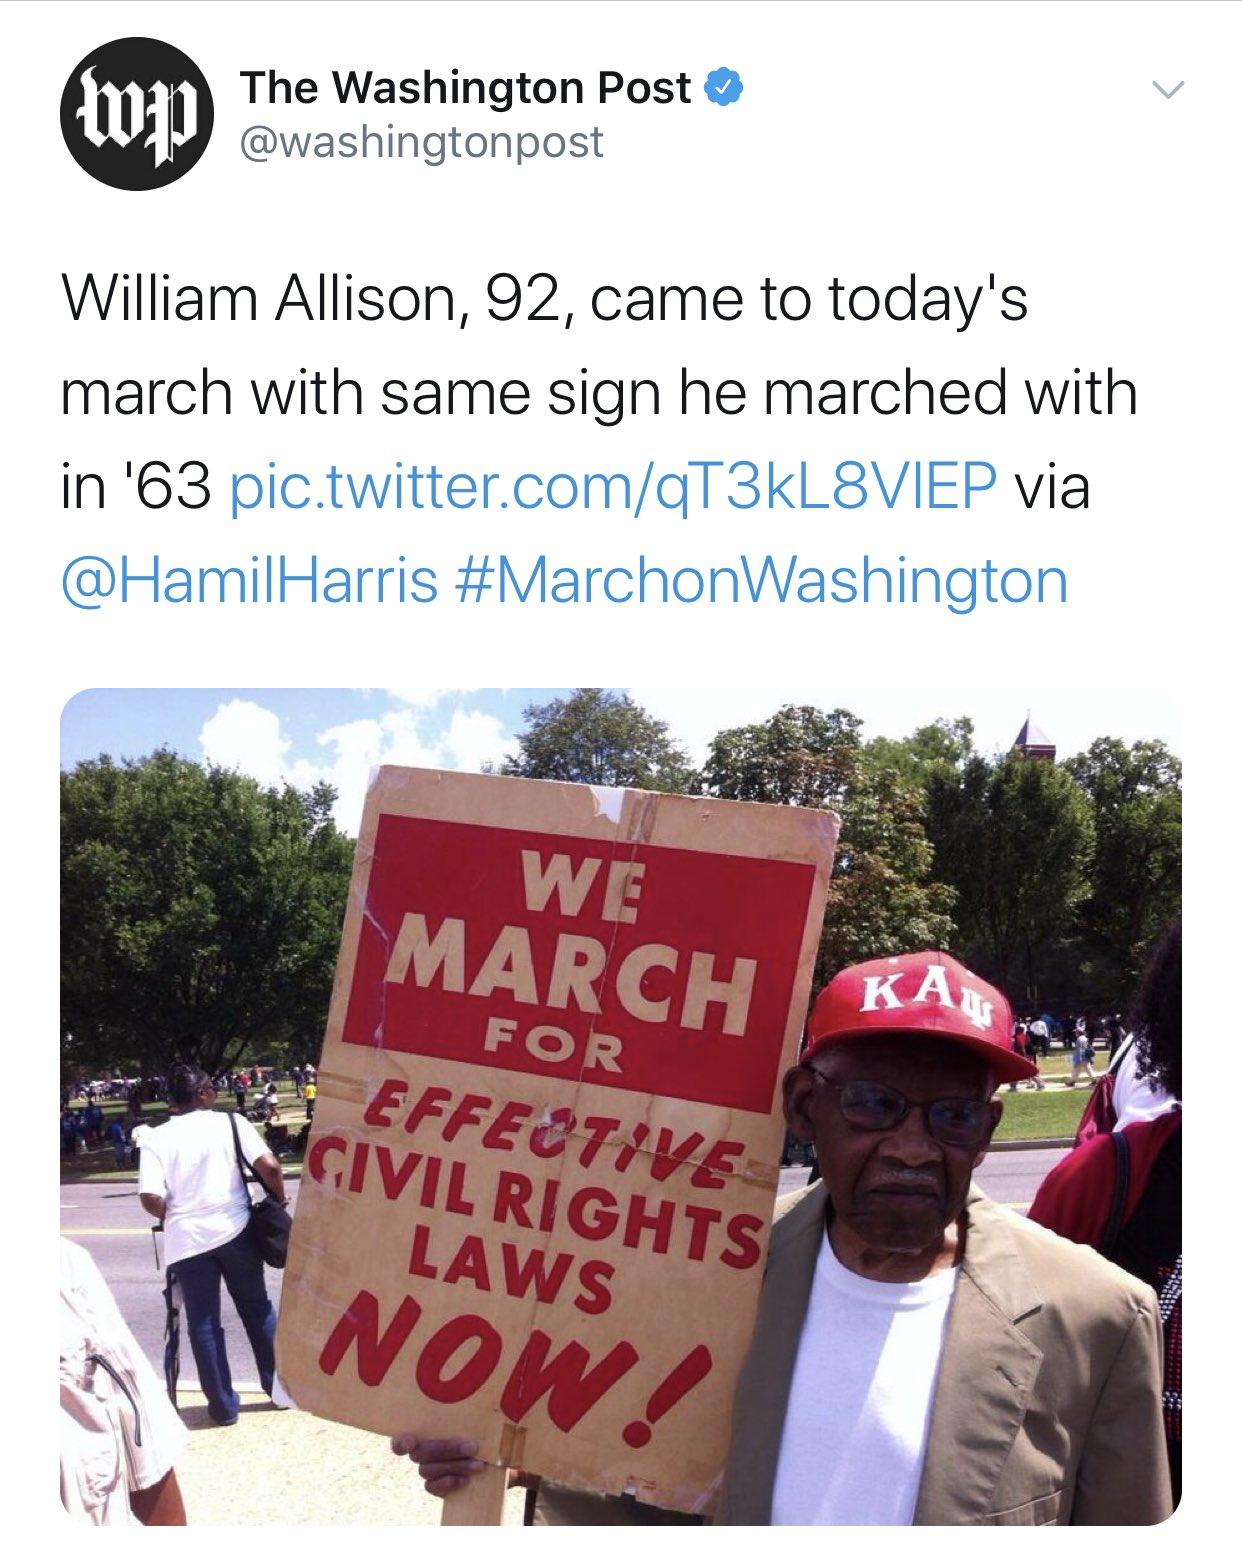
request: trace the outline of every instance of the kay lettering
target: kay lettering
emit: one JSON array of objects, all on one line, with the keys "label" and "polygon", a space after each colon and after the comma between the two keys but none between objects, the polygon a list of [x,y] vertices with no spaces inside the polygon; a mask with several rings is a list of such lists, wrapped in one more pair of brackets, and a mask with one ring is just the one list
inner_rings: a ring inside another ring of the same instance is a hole
[{"label": "kay lettering", "polygon": [[958,1006],[968,1019],[980,1030],[991,1028],[993,1004],[983,999],[974,988],[964,985],[959,988],[959,996],[956,1001],[944,966],[930,965],[918,989],[905,1003],[896,989],[897,983],[905,979],[904,973],[900,972],[884,976],[868,976],[864,978],[864,997],[859,1011],[864,1013],[899,1009],[910,1004],[927,1004],[934,1000],[945,1006]]}]

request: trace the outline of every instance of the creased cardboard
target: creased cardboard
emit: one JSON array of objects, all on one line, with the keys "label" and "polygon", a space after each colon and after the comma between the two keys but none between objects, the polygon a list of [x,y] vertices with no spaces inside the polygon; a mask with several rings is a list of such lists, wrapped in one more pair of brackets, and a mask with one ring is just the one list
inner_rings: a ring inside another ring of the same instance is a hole
[{"label": "creased cardboard", "polygon": [[631,791],[384,767],[368,794],[321,1065],[319,1095],[284,1283],[277,1342],[281,1375],[300,1407],[378,1432],[475,1437],[487,1459],[602,1491],[634,1490],[646,1501],[689,1510],[710,1508],[728,1440],[729,1405],[756,1308],[780,1151],[779,1076],[797,1055],[838,823],[832,813]]}]

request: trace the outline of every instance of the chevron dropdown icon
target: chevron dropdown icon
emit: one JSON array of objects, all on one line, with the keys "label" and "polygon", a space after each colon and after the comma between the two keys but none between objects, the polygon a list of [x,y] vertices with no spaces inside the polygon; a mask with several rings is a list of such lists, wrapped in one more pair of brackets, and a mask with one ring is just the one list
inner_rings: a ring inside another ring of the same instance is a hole
[{"label": "chevron dropdown icon", "polygon": [[1171,89],[1166,89],[1157,81],[1153,80],[1152,84],[1157,88],[1166,99],[1170,99],[1184,86],[1184,81],[1180,81]]}]

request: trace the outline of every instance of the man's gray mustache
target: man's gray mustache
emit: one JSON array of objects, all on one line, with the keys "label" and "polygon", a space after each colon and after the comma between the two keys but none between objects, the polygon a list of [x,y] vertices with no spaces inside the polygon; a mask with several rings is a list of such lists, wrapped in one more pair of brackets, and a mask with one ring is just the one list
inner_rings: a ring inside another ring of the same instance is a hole
[{"label": "man's gray mustache", "polygon": [[870,1188],[874,1190],[889,1187],[904,1189],[921,1189],[925,1188],[939,1192],[941,1182],[937,1175],[918,1172],[888,1172],[870,1181]]}]

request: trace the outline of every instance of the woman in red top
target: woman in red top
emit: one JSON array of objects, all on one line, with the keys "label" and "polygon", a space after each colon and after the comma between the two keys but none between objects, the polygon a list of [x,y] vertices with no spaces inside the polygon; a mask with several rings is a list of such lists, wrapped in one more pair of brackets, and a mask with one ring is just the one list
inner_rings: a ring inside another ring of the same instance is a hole
[{"label": "woman in red top", "polygon": [[1140,1070],[1149,1074],[1180,1103],[1175,1111],[1098,1134],[1066,1156],[1046,1177],[1029,1212],[1031,1218],[1067,1238],[1093,1246],[1106,1257],[1153,1287],[1158,1295],[1165,1345],[1164,1413],[1175,1506],[1181,1491],[1181,995],[1181,921],[1170,927],[1150,960],[1135,1012]]}]

